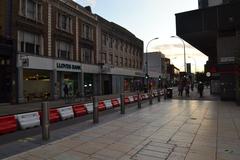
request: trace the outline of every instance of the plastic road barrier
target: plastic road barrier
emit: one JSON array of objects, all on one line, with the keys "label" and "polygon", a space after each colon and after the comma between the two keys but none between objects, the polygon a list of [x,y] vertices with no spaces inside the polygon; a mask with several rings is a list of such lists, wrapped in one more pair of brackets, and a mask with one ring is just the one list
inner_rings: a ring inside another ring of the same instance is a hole
[{"label": "plastic road barrier", "polygon": [[15,117],[14,115],[12,116],[6,116],[0,117],[0,135],[3,134],[9,133],[11,132],[15,132],[17,129],[17,122]]},{"label": "plastic road barrier", "polygon": [[102,111],[106,110],[106,107],[104,101],[99,101],[98,104],[98,110],[101,111]]},{"label": "plastic road barrier", "polygon": [[120,105],[119,101],[117,100],[119,99],[113,99],[111,100],[112,104],[112,105],[115,109],[115,107],[119,107]]},{"label": "plastic road barrier", "polygon": [[[54,123],[60,121],[61,118],[59,113],[57,109],[50,109],[49,112],[49,119],[50,123]],[[40,115],[40,119],[42,122],[42,113],[40,110],[39,115]]]},{"label": "plastic road barrier", "polygon": [[134,101],[134,97],[132,96],[127,97],[129,98],[130,103],[133,103]]},{"label": "plastic road barrier", "polygon": [[93,111],[93,103],[86,103],[88,104],[84,104],[86,108],[88,113],[92,113]]},{"label": "plastic road barrier", "polygon": [[49,114],[50,114],[49,117],[50,123],[52,123],[60,121],[60,115],[57,109],[50,109]]},{"label": "plastic road barrier", "polygon": [[142,100],[145,100],[146,99],[145,94],[142,94],[141,96]]},{"label": "plastic road barrier", "polygon": [[124,100],[124,104],[129,104],[130,102],[129,98],[127,97],[125,97]]},{"label": "plastic road barrier", "polygon": [[70,106],[66,107],[58,108],[58,111],[60,115],[62,120],[64,120],[69,119],[74,117],[74,115],[73,111],[72,106]]},{"label": "plastic road barrier", "polygon": [[73,108],[73,110],[76,118],[77,117],[82,116],[87,114],[87,110],[84,105],[85,104],[76,104],[78,105],[74,105]]},{"label": "plastic road barrier", "polygon": [[120,106],[121,102],[120,98],[117,98],[117,99],[119,103]]},{"label": "plastic road barrier", "polygon": [[110,109],[114,107],[113,106],[111,100],[104,100],[104,102],[106,109]]},{"label": "plastic road barrier", "polygon": [[146,93],[143,95],[145,95],[145,99],[148,99],[149,97],[150,96]]},{"label": "plastic road barrier", "polygon": [[134,101],[138,101],[138,95],[134,95],[134,97],[133,95]]},{"label": "plastic road barrier", "polygon": [[22,130],[23,129],[31,128],[33,127],[40,126],[40,116],[38,112],[32,112],[28,113],[20,114],[16,115],[16,117],[17,119]]}]

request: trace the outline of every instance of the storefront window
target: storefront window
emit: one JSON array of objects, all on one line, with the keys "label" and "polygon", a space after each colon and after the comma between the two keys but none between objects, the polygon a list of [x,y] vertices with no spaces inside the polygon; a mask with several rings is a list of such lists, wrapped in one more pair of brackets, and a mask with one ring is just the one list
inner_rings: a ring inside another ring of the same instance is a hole
[{"label": "storefront window", "polygon": [[87,96],[92,96],[93,94],[93,74],[84,74],[84,95]]},{"label": "storefront window", "polygon": [[23,71],[23,78],[24,78],[23,82],[24,96],[26,98],[27,102],[36,101],[41,101],[41,100],[50,98],[50,86],[51,88],[50,81],[50,73],[49,71],[39,70],[29,70],[27,69]]}]

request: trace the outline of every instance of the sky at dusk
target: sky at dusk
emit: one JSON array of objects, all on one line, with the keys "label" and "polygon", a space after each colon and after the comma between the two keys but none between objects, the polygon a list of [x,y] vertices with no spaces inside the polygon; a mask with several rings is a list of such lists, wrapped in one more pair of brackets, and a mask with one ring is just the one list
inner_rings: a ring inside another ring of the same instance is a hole
[{"label": "sky at dusk", "polygon": [[[183,71],[183,45],[180,39],[176,38],[169,38],[175,34],[176,36],[175,13],[178,13],[196,9],[198,8],[198,0],[74,0],[83,6],[90,5],[92,8],[92,12],[98,14],[108,20],[116,23],[127,29],[138,37],[144,41],[144,51],[146,51],[146,45],[148,41],[156,37],[159,37],[159,40],[152,41],[148,47],[148,51],[160,51],[172,60],[170,61],[181,70]],[[192,71],[194,72],[196,67],[196,71],[203,71],[204,65],[208,58],[203,54],[186,43],[186,62],[192,64]]]}]

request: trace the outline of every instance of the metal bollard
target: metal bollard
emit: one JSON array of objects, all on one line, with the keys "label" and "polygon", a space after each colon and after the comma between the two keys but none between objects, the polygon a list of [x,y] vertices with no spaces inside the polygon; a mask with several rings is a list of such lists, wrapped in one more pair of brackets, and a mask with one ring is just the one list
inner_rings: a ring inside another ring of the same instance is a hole
[{"label": "metal bollard", "polygon": [[96,98],[95,96],[92,97],[93,105],[93,123],[95,123],[95,124],[99,122],[99,118],[98,109]]},{"label": "metal bollard", "polygon": [[157,94],[158,98],[158,102],[162,101],[161,100],[160,90],[157,91],[158,96]]},{"label": "metal bollard", "polygon": [[42,139],[45,141],[49,140],[50,136],[49,127],[49,115],[48,102],[43,102],[41,103],[42,113]]},{"label": "metal bollard", "polygon": [[149,100],[149,105],[152,105],[152,91],[150,89]]},{"label": "metal bollard", "polygon": [[142,108],[141,107],[141,101],[140,97],[140,93],[139,90],[137,96],[138,94],[138,109]]},{"label": "metal bollard", "polygon": [[122,92],[120,95],[121,107],[120,105],[121,109],[121,114],[125,114],[125,109],[124,98],[124,94]]}]

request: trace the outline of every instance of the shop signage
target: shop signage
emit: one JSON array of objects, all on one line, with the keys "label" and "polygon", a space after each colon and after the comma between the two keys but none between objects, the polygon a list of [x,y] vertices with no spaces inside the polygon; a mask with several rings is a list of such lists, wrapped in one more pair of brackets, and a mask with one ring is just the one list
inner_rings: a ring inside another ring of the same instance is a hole
[{"label": "shop signage", "polygon": [[22,63],[22,67],[29,67],[29,57],[24,55],[20,55],[20,58]]},{"label": "shop signage", "polygon": [[80,71],[81,69],[81,65],[77,65],[64,63],[56,63],[57,70],[58,69],[64,69],[71,70]]},{"label": "shop signage", "polygon": [[144,73],[142,72],[135,72],[135,75],[140,76],[144,76]]},{"label": "shop signage", "polygon": [[227,63],[231,62],[235,62],[235,57],[221,57],[220,60],[220,62],[224,63],[229,62]]}]

